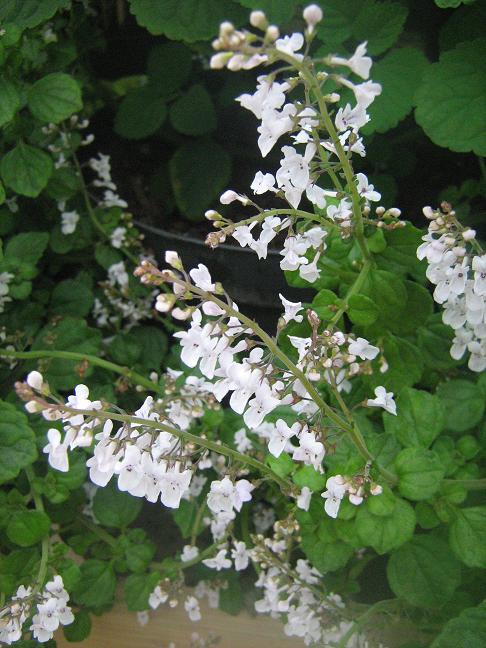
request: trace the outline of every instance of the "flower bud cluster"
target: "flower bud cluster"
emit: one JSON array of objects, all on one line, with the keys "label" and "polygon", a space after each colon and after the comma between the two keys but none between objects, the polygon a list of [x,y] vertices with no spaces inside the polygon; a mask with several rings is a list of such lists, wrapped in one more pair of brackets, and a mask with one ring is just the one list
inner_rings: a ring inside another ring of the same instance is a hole
[{"label": "flower bud cluster", "polygon": [[347,493],[350,503],[356,506],[360,505],[368,495],[381,495],[383,488],[379,485],[372,482],[367,474],[363,475],[358,475],[351,478],[341,475],[337,475],[327,478],[326,491],[321,495],[325,500],[325,511],[331,518],[336,518],[342,501]]},{"label": "flower bud cluster", "polygon": [[428,265],[426,276],[436,286],[433,294],[435,301],[444,307],[442,321],[454,329],[455,335],[450,351],[452,358],[459,360],[469,351],[468,368],[479,373],[486,369],[486,257],[476,240],[476,234],[474,230],[462,227],[458,222],[455,213],[447,203],[442,203],[442,210],[434,210],[430,207],[424,207],[423,212],[429,222],[429,232],[422,238],[423,242],[417,250],[417,257],[421,260],[426,258]]}]

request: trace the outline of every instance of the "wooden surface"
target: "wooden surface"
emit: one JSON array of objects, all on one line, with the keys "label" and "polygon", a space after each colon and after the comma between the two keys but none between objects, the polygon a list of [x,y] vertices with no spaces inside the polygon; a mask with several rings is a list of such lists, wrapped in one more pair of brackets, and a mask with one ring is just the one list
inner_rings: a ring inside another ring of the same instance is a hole
[{"label": "wooden surface", "polygon": [[304,648],[304,643],[297,638],[287,638],[283,632],[283,624],[278,621],[262,615],[253,617],[246,613],[241,613],[235,617],[214,609],[210,609],[201,603],[202,620],[191,623],[181,603],[175,610],[162,605],[156,612],[151,612],[148,624],[141,628],[135,613],[129,613],[122,604],[115,606],[113,610],[99,617],[92,616],[93,627],[91,635],[83,642],[75,644],[65,641],[61,630],[55,637],[59,648],[73,648],[78,645],[84,648],[168,648],[170,642],[174,642],[176,648],[189,648],[191,634],[197,632],[201,638],[208,638],[210,632],[220,637],[219,648]]}]

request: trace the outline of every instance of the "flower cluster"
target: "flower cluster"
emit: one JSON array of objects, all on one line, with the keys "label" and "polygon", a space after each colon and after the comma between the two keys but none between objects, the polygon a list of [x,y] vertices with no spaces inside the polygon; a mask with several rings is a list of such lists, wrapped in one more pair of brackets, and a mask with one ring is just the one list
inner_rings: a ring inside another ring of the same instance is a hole
[{"label": "flower cluster", "polygon": [[455,213],[447,203],[442,203],[442,210],[434,210],[430,207],[425,207],[423,213],[429,221],[429,229],[417,251],[418,258],[427,260],[427,278],[435,285],[434,296],[435,301],[444,306],[442,321],[454,329],[455,335],[450,351],[452,357],[457,360],[461,359],[468,350],[469,354],[468,368],[479,373],[486,369],[486,257],[476,240],[476,231],[462,227],[457,220]]},{"label": "flower cluster", "polygon": [[65,589],[61,576],[56,575],[53,579],[45,584],[44,590],[40,593],[29,587],[20,586],[10,602],[0,612],[0,642],[9,645],[21,639],[22,635],[22,627],[29,617],[33,617],[30,629],[34,638],[41,643],[49,641],[60,625],[68,625],[74,621],[74,616],[68,604],[69,595]]}]

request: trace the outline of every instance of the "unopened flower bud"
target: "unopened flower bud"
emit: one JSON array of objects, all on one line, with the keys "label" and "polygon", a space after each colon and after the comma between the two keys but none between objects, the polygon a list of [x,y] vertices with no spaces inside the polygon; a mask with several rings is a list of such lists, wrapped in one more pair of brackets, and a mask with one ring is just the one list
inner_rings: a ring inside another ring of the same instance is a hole
[{"label": "unopened flower bud", "polygon": [[[210,60],[210,69],[223,69],[226,65],[228,61],[232,56],[233,52],[220,52],[220,53],[213,55]],[[214,46],[213,44],[214,49],[218,49]]]},{"label": "unopened flower bud", "polygon": [[223,37],[228,36],[233,33],[235,29],[234,25],[230,22],[229,21],[225,21],[220,24],[219,31],[220,37]]},{"label": "unopened flower bud", "polygon": [[278,27],[274,25],[270,25],[266,30],[265,39],[272,42],[278,39],[280,35],[279,29]]},{"label": "unopened flower bud", "polygon": [[309,32],[312,32],[315,25],[321,21],[323,17],[323,13],[320,7],[315,4],[311,4],[304,9],[303,13],[303,17],[309,27]]},{"label": "unopened flower bud", "polygon": [[163,294],[158,295],[155,304],[155,309],[160,312],[165,313],[169,312],[173,307],[176,300],[176,296],[172,294],[161,293]]},{"label": "unopened flower bud", "polygon": [[476,235],[476,231],[470,228],[462,232],[462,236],[464,240],[469,241],[475,239]]},{"label": "unopened flower bud", "polygon": [[393,217],[399,217],[401,214],[401,210],[397,208],[393,207],[388,210],[388,214]]},{"label": "unopened flower bud", "polygon": [[263,11],[255,10],[250,13],[250,24],[254,27],[263,31],[268,27],[268,21],[266,16]]},{"label": "unopened flower bud", "polygon": [[172,267],[177,270],[182,270],[182,262],[177,252],[175,251],[169,250],[165,252],[165,262],[169,264]]},{"label": "unopened flower bud", "polygon": [[377,206],[375,210],[376,215],[381,216],[385,213],[385,208],[382,206]]},{"label": "unopened flower bud", "polygon": [[372,495],[378,495],[382,494],[383,490],[382,486],[378,484],[373,484],[370,489],[371,496]]},{"label": "unopened flower bud", "polygon": [[423,213],[426,218],[432,220],[435,218],[435,214],[433,209],[429,206],[425,206],[422,210]]},{"label": "unopened flower bud", "polygon": [[43,385],[43,378],[41,374],[37,371],[31,371],[27,376],[26,381],[29,386],[33,389],[37,391],[42,391]]}]

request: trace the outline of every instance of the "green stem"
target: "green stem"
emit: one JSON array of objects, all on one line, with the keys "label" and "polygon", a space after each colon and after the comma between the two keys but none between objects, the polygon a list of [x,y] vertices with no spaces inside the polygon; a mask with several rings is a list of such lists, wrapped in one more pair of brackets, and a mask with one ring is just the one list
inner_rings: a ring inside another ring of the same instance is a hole
[{"label": "green stem", "polygon": [[59,408],[64,412],[86,416],[105,420],[109,419],[121,422],[167,432],[187,442],[231,458],[241,464],[250,466],[274,481],[287,493],[294,491],[295,487],[292,483],[280,477],[269,467],[255,458],[244,455],[233,449],[221,443],[218,443],[178,429],[161,422],[118,413],[101,410],[86,410],[71,408],[63,404],[61,405],[53,405],[53,407]]},{"label": "green stem", "polygon": [[356,279],[344,297],[342,306],[336,312],[326,327],[333,328],[337,323],[349,306],[349,299],[360,291],[372,266],[371,261],[369,260],[365,260],[361,269]]},{"label": "green stem", "polygon": [[[82,170],[75,151],[71,149],[72,158],[78,175],[85,207],[90,219],[95,227],[105,239],[110,240],[109,234],[107,233],[98,219],[94,209],[93,209]],[[139,259],[134,255],[125,247],[121,247],[120,250],[134,265],[138,265]]]},{"label": "green stem", "polygon": [[[46,578],[49,554],[49,536],[43,538],[41,545],[41,558],[37,575],[33,589],[32,596],[39,592],[43,585]],[[35,507],[37,511],[44,512],[44,508],[41,496],[36,491],[34,487],[35,474],[33,470],[32,466],[27,466],[24,470],[29,482]]]},{"label": "green stem", "polygon": [[76,352],[51,350],[27,351],[21,352],[4,349],[0,349],[0,357],[12,357],[25,360],[47,358],[53,358],[64,359],[82,362],[85,361],[93,365],[118,373],[136,384],[143,386],[149,390],[164,396],[164,391],[162,387],[149,379],[127,367],[122,366],[95,356]]},{"label": "green stem", "polygon": [[379,601],[374,604],[365,612],[355,620],[347,632],[341,637],[340,641],[336,644],[336,648],[346,648],[349,640],[357,632],[362,629],[363,625],[367,622],[369,618],[378,612],[381,608],[386,607],[391,603],[396,603],[396,599],[388,599]]},{"label": "green stem", "polygon": [[206,498],[205,497],[199,507],[192,526],[190,543],[193,547],[196,543],[196,541],[203,516],[206,510],[207,506]]},{"label": "green stem", "polygon": [[481,479],[467,479],[463,480],[459,479],[443,479],[441,483],[448,485],[457,485],[467,489],[468,490],[486,490],[486,478]]},{"label": "green stem", "polygon": [[117,540],[110,534],[104,529],[99,526],[84,516],[81,516],[76,519],[94,534],[98,536],[101,540],[110,546],[114,548],[117,544]]}]

